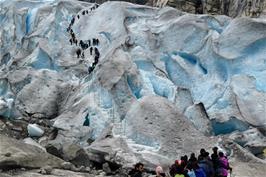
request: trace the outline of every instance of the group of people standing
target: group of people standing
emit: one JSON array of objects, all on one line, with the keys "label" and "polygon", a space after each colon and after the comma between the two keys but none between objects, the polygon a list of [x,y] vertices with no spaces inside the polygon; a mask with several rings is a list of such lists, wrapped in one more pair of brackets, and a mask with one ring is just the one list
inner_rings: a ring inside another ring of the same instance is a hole
[{"label": "group of people standing", "polygon": [[[229,174],[228,171],[232,172],[232,168],[229,165],[228,159],[227,158],[222,151],[218,152],[218,148],[214,146],[212,155],[210,157],[209,153],[205,149],[201,149],[198,157],[196,157],[195,153],[192,153],[189,159],[187,155],[182,156],[180,160],[176,160],[174,164],[172,164],[170,168],[167,170],[163,170],[162,166],[157,166],[155,170],[156,175],[154,176],[157,177],[228,177]],[[141,163],[137,163],[134,169],[129,172],[128,175],[130,177],[143,177],[144,165]]]},{"label": "group of people standing", "polygon": [[[88,70],[89,74],[92,72],[98,63],[99,62],[100,54],[98,47],[100,43],[99,40],[100,39],[94,38],[87,40],[78,40],[72,28],[75,22],[75,18],[77,20],[81,19],[79,14],[78,14],[72,18],[68,27],[67,26],[67,31],[70,35],[70,37],[69,41],[71,45],[75,45],[74,44],[78,47],[76,51],[77,58],[80,58],[85,59],[85,50],[89,49],[89,53],[94,56],[94,61],[91,66],[89,66]],[[83,10],[81,13],[81,15],[84,15],[89,14],[89,11],[87,10]],[[97,4],[96,4],[91,8],[90,9],[91,11],[94,10],[100,6]]]}]

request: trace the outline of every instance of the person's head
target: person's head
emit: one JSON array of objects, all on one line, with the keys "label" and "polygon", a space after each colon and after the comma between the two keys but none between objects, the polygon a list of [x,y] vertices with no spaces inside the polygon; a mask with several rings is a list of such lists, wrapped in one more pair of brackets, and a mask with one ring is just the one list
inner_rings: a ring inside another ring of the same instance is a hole
[{"label": "person's head", "polygon": [[208,159],[209,157],[209,152],[205,152],[203,155],[203,158]]},{"label": "person's head", "polygon": [[161,166],[157,166],[155,170],[157,176],[160,176],[161,173],[165,173],[163,172],[163,168]]},{"label": "person's head", "polygon": [[175,163],[176,172],[178,172],[180,174],[183,172],[185,167],[184,162],[183,160],[176,160]]},{"label": "person's head", "polygon": [[189,161],[188,160],[188,156],[186,155],[185,155],[181,157],[181,161],[182,160],[185,162]]},{"label": "person's head", "polygon": [[177,166],[181,166],[182,161],[180,160],[175,160],[175,165]]},{"label": "person's head", "polygon": [[218,152],[219,157],[224,157],[224,153],[220,151],[219,154]]},{"label": "person's head", "polygon": [[139,162],[139,164],[138,162],[135,166],[135,169],[142,172],[144,169],[144,164],[143,164]]},{"label": "person's head", "polygon": [[203,155],[206,151],[206,150],[202,148],[200,151],[200,154]]},{"label": "person's head", "polygon": [[195,158],[196,157],[195,153],[191,153],[190,158]]},{"label": "person's head", "polygon": [[215,154],[217,154],[218,150],[218,147],[213,147],[212,149]]},{"label": "person's head", "polygon": [[189,161],[194,162],[192,161],[197,161],[197,159],[195,155],[195,153],[191,153]]}]

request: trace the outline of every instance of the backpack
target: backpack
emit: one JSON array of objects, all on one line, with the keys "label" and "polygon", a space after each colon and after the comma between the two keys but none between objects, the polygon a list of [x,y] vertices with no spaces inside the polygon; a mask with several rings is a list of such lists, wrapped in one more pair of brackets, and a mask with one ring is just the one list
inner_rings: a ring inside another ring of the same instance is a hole
[{"label": "backpack", "polygon": [[173,177],[186,177],[182,174],[177,174]]}]

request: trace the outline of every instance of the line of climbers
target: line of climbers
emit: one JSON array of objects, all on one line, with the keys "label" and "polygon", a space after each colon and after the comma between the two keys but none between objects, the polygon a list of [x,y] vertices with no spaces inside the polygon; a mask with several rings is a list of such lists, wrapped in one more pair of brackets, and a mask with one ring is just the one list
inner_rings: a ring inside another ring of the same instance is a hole
[{"label": "line of climbers", "polygon": [[[92,64],[92,66],[89,66],[88,70],[89,74],[93,71],[97,64],[98,64],[100,56],[100,53],[97,47],[95,46],[99,46],[99,39],[95,38],[94,38],[87,40],[78,40],[72,28],[75,22],[75,16],[71,19],[71,21],[68,27],[67,26],[67,31],[70,35],[70,37],[69,41],[71,45],[74,44],[79,47],[76,51],[77,58],[81,58],[84,59],[85,57],[84,51],[88,49],[88,47],[90,51],[90,55],[93,55],[94,53],[94,61]],[[99,4],[95,4],[94,6],[90,8],[90,11],[94,10],[99,7]],[[89,12],[88,10],[84,10],[80,13],[83,15],[89,14]],[[80,15],[78,13],[76,16],[77,19],[80,19]]]},{"label": "line of climbers", "polygon": [[[232,173],[232,169],[229,165],[228,159],[227,158],[222,151],[218,152],[218,148],[214,146],[213,150],[212,148],[213,152],[210,157],[209,154],[205,149],[200,149],[200,154],[197,159],[195,153],[191,154],[189,160],[187,155],[182,156],[180,160],[176,160],[174,164],[166,171],[165,172],[161,166],[157,166],[155,170],[155,177],[226,177],[229,175],[228,170]],[[144,165],[141,163],[137,163],[134,168],[128,174],[129,177],[142,177],[144,172]]]},{"label": "line of climbers", "polygon": [[93,55],[93,51],[94,49],[94,54],[98,56],[99,58],[99,50],[94,46],[98,46],[99,44],[99,39],[93,38],[91,43],[91,40],[87,40],[85,41],[81,40],[80,39],[79,44],[78,46],[82,48],[78,48],[76,52],[77,56],[77,58],[84,58],[84,51],[88,49],[89,47],[90,51],[90,55]]}]

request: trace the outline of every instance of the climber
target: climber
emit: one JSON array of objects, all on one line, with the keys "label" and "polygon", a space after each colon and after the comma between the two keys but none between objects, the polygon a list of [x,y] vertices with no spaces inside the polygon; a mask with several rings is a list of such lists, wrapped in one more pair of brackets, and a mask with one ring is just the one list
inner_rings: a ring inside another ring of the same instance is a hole
[{"label": "climber", "polygon": [[203,156],[205,156],[203,155],[207,152],[206,151],[203,147],[200,151],[200,155]]},{"label": "climber", "polygon": [[186,155],[182,156],[181,156],[180,160],[182,161],[182,166],[185,170],[186,165],[187,167],[188,161],[188,156]]},{"label": "climber", "polygon": [[206,152],[203,155],[199,155],[198,160],[198,164],[200,168],[202,168],[206,175],[206,177],[212,177],[214,176],[214,172],[213,165],[210,159],[209,158],[209,154],[210,153]]},{"label": "climber", "polygon": [[197,177],[206,177],[206,175],[204,171],[201,167],[199,167],[198,163],[194,163],[192,164],[194,172],[196,176]]},{"label": "climber", "polygon": [[213,166],[215,174],[217,171],[219,160],[218,152],[218,148],[216,147],[214,147],[212,148],[213,152],[211,155],[211,159]]},{"label": "climber", "polygon": [[78,41],[75,37],[74,39],[74,43],[76,44],[76,47],[78,45]]},{"label": "climber", "polygon": [[73,32],[71,35],[72,42],[74,43],[76,38],[75,39],[75,34]]},{"label": "climber", "polygon": [[94,61],[96,65],[99,61],[99,57],[97,56],[95,56]]},{"label": "climber", "polygon": [[88,14],[88,10],[86,10],[87,15]]},{"label": "climber", "polygon": [[218,173],[218,177],[227,177],[228,175],[228,171],[229,169],[231,174],[232,169],[229,165],[229,163],[226,157],[225,157],[223,152],[219,152],[218,154],[219,158],[218,163],[218,170],[217,168]]},{"label": "climber", "polygon": [[67,28],[67,32],[69,32],[71,28],[70,26],[68,27]]},{"label": "climber", "polygon": [[81,40],[80,40],[79,45],[84,51],[84,47],[85,43]]},{"label": "climber", "polygon": [[92,63],[92,67],[95,68],[97,64],[95,61]]},{"label": "climber", "polygon": [[94,48],[95,56],[101,57],[100,56],[100,55],[99,51],[95,46]]},{"label": "climber", "polygon": [[82,15],[85,15],[85,11],[84,12],[83,10]]},{"label": "climber", "polygon": [[98,55],[97,57],[96,55],[94,60],[96,64],[98,63],[99,59]]},{"label": "climber", "polygon": [[97,40],[95,41],[97,46],[99,45],[99,39],[95,39]]},{"label": "climber", "polygon": [[93,49],[93,47],[90,47],[90,55],[92,55]]},{"label": "climber", "polygon": [[70,26],[72,26],[74,24],[75,20],[74,16],[71,21]]},{"label": "climber", "polygon": [[82,51],[81,56],[82,60],[83,59],[85,58],[84,51]]},{"label": "climber", "polygon": [[193,162],[197,161],[197,159],[195,153],[191,153],[189,160],[189,162]]},{"label": "climber", "polygon": [[78,20],[79,19],[79,15],[77,15]]},{"label": "climber", "polygon": [[156,176],[154,177],[165,177],[166,175],[164,172],[162,167],[161,166],[157,166],[155,170],[156,174]]},{"label": "climber", "polygon": [[85,43],[84,45],[84,49],[82,50],[85,50],[89,47],[88,44]]},{"label": "climber", "polygon": [[77,58],[79,58],[81,54],[81,49],[79,47],[76,52],[77,56]]},{"label": "climber", "polygon": [[82,41],[80,44],[83,50],[86,50],[88,48],[88,44],[86,44],[86,43]]},{"label": "climber", "polygon": [[72,42],[72,37],[69,41],[72,46],[73,40]]},{"label": "climber", "polygon": [[143,164],[139,162],[140,163],[135,164],[135,165],[134,169],[133,169],[128,173],[129,177],[142,177],[143,175],[142,174],[144,170],[144,164]]},{"label": "climber", "polygon": [[96,39],[94,37],[92,40],[92,45],[95,46],[96,44]]},{"label": "climber", "polygon": [[75,35],[72,29],[70,30],[70,34],[73,40],[74,38],[75,40]]}]

